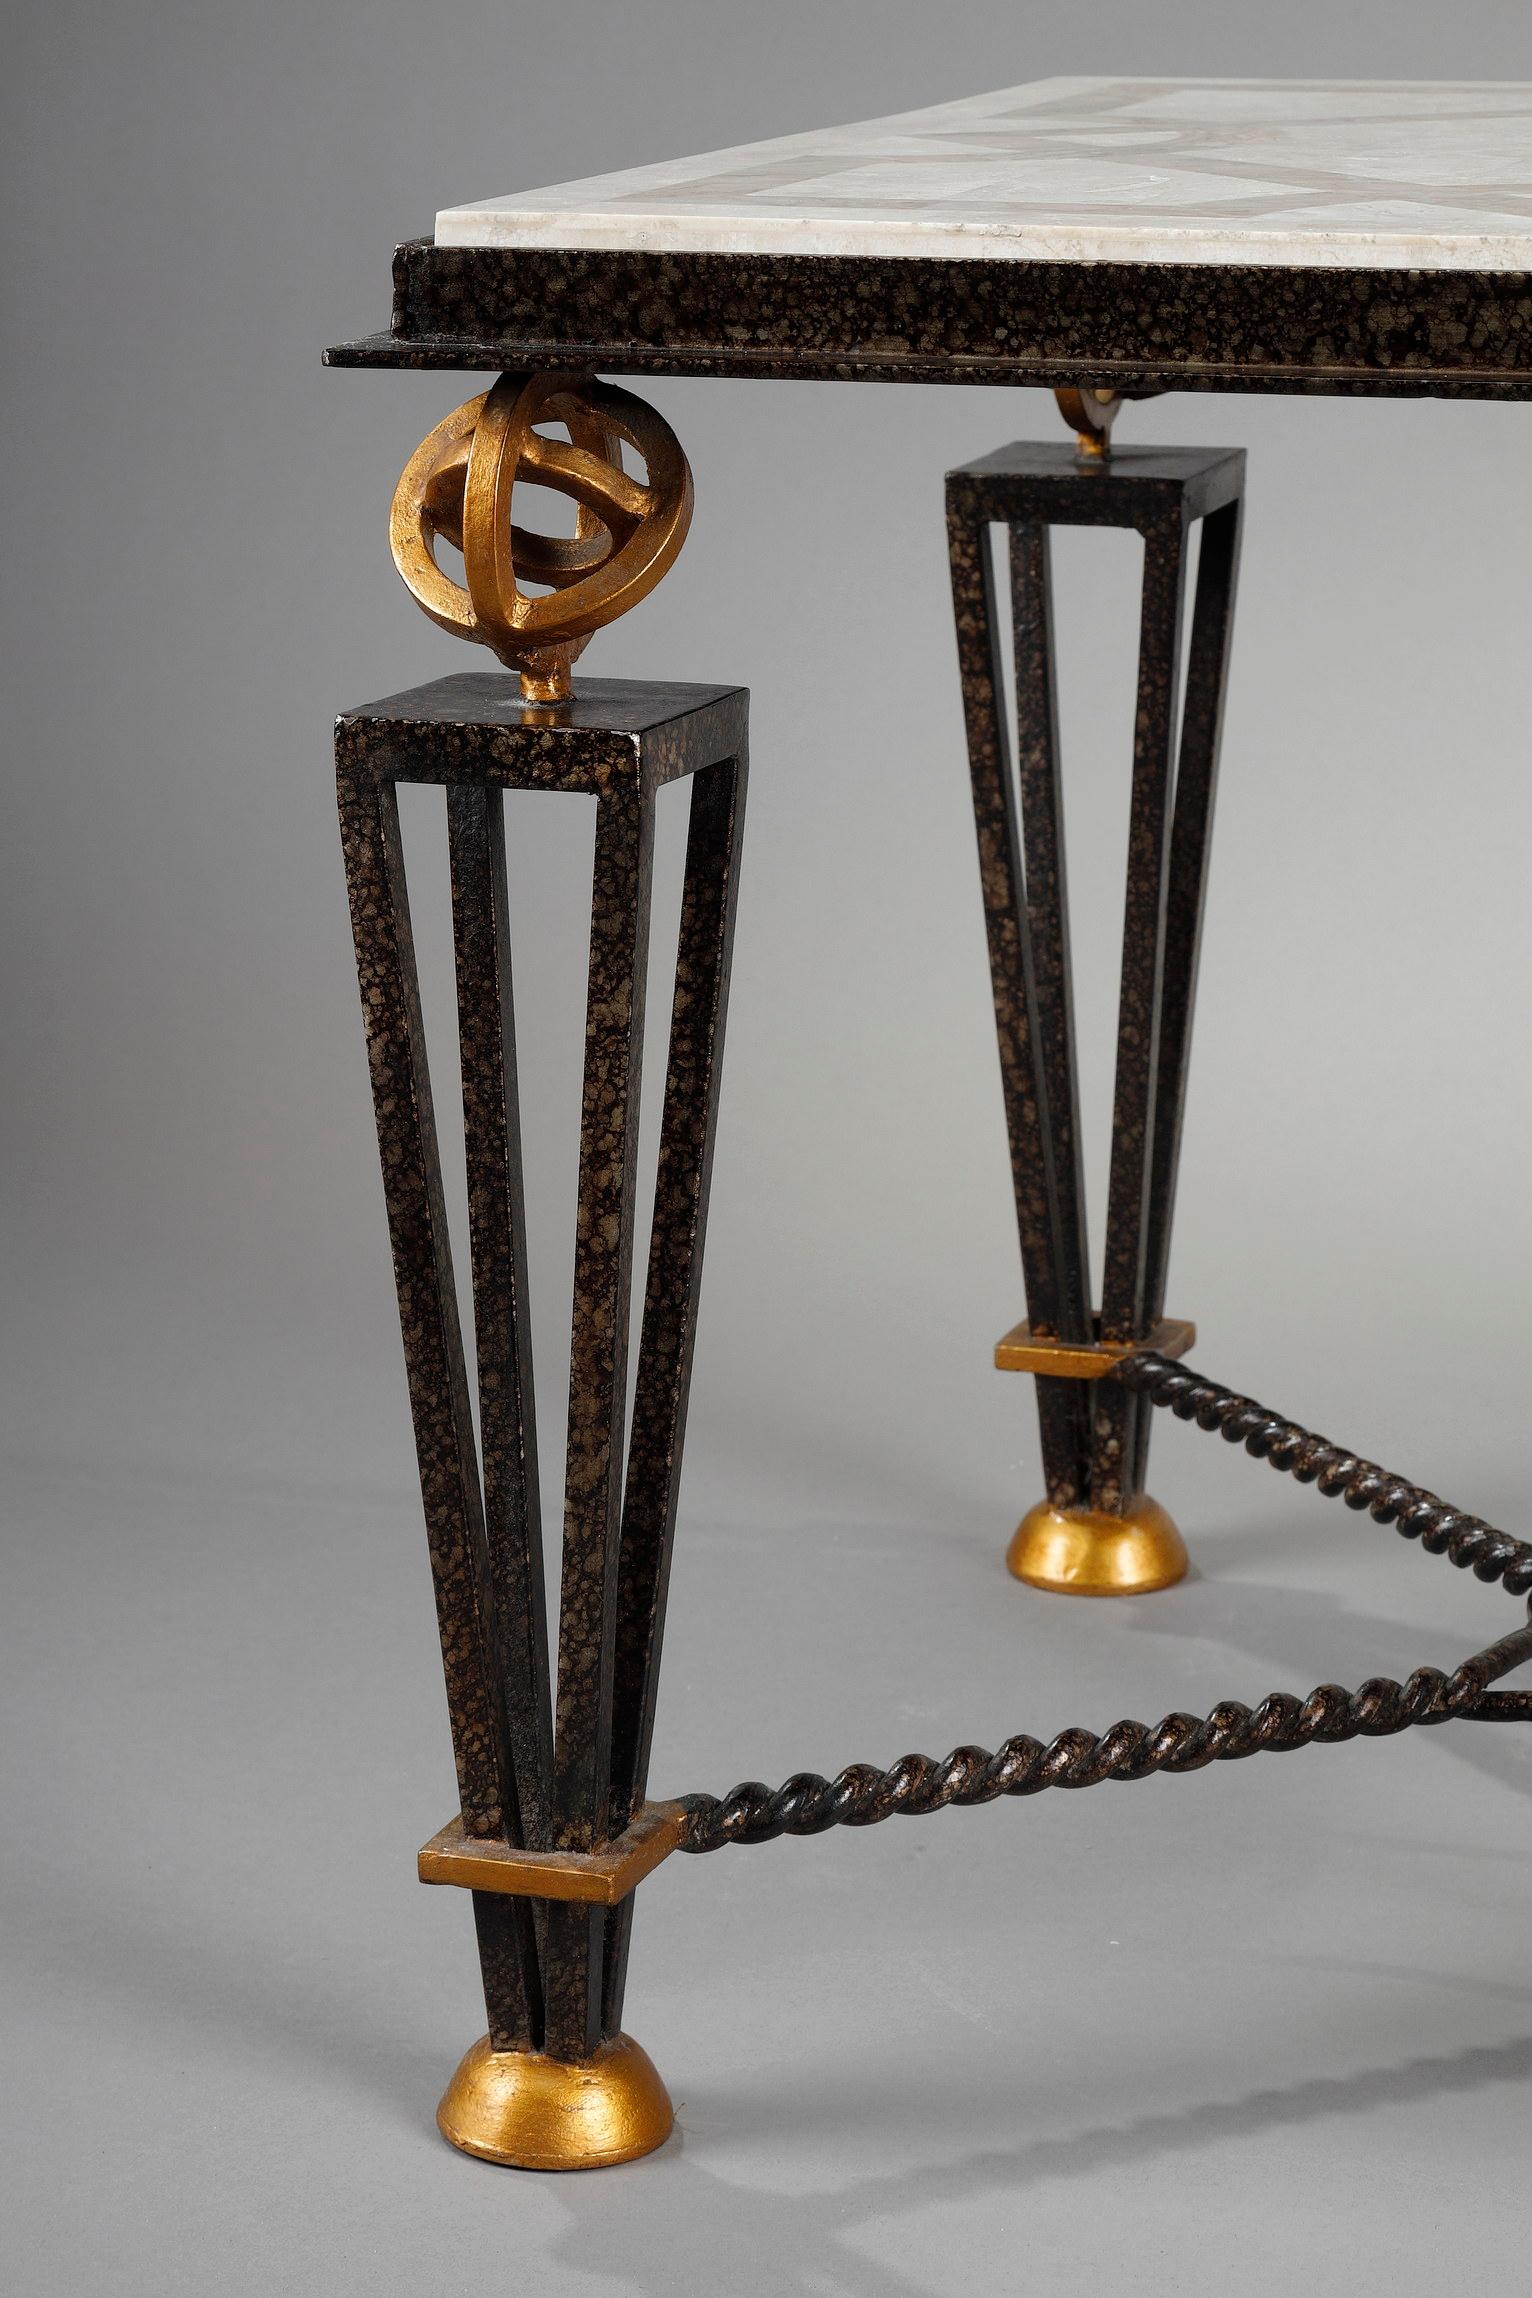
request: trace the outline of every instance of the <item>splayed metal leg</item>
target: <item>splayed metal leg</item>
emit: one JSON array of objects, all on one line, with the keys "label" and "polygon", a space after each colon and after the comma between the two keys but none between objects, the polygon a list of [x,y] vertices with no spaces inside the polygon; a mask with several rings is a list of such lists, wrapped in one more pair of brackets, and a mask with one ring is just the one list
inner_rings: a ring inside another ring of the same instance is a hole
[{"label": "splayed metal leg", "polygon": [[[633,1884],[679,1840],[679,1822],[644,1802],[698,1300],[743,813],[746,699],[740,690],[589,684],[555,710],[524,704],[512,679],[468,673],[345,715],[336,730],[339,802],[387,1203],[459,1782],[460,1816],[422,1855],[422,1875],[472,1889],[489,2027],[454,2075],[438,2116],[444,2135],[471,2154],[537,2168],[591,2167],[648,2153],[671,2129],[670,2103],[653,2065],[621,2030]],[[588,793],[597,801],[556,1690],[550,1684],[534,1427],[502,791],[539,788]],[[447,1230],[398,820],[398,781],[445,785],[451,858],[481,1441],[475,1438]],[[678,777],[691,777],[690,831],[632,1439],[624,1448],[644,1001],[656,792]]]},{"label": "splayed metal leg", "polygon": [[[996,1363],[1036,1375],[1046,1497],[1021,1521],[1008,1556],[1011,1571],[1034,1585],[1080,1594],[1140,1593],[1170,1585],[1186,1571],[1186,1552],[1170,1516],[1145,1494],[1149,1412],[1136,1391],[1106,1376],[1128,1351],[1174,1347],[1163,1313],[1239,543],[1244,458],[1240,452],[1183,450],[1081,455],[1062,445],[1016,445],[947,476],[949,550],[986,922],[1028,1318],[998,1345]],[[1145,553],[1111,1156],[1099,1314],[1091,1309],[1062,815],[1048,531],[1057,524],[1129,528],[1142,535]],[[1015,673],[1015,759],[1012,763],[990,532],[1008,530]],[[1201,521],[1202,539],[1182,707],[1183,620],[1191,527]]]}]

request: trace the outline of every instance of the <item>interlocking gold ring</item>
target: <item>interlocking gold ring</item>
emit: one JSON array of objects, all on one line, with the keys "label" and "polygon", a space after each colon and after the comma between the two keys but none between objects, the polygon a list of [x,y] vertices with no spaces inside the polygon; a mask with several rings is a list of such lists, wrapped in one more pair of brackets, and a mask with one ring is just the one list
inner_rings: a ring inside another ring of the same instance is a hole
[{"label": "interlocking gold ring", "polygon": [[[489,391],[457,408],[420,445],[402,473],[392,504],[389,539],[397,570],[421,607],[442,629],[486,644],[520,676],[528,699],[552,702],[570,693],[570,666],[593,632],[642,600],[673,563],[687,534],[693,506],[692,475],[676,436],[655,410],[631,394],[592,378],[506,374]],[[570,495],[577,505],[573,537],[550,537],[512,523],[513,493],[518,480]],[[439,536],[463,552],[465,588],[442,571],[434,551]],[[638,481],[622,467],[623,442],[642,459],[646,476]],[[567,439],[548,437],[542,425],[562,426]]]}]

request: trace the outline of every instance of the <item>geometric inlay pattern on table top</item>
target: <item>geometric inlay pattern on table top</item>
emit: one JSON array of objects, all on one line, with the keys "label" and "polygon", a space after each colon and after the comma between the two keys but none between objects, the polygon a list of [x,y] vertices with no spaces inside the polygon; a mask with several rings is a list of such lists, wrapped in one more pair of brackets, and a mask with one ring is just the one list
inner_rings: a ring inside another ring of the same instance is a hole
[{"label": "geometric inlay pattern on table top", "polygon": [[1058,77],[877,120],[806,133],[447,209],[437,216],[438,245],[1066,261],[1125,261],[1532,271],[1532,87],[1526,84],[1133,79]]}]

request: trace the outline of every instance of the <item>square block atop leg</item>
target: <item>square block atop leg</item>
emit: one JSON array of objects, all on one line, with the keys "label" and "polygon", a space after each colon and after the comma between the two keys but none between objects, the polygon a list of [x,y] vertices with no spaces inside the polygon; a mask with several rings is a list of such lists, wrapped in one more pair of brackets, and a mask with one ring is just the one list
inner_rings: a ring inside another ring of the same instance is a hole
[{"label": "square block atop leg", "polygon": [[562,790],[601,795],[632,786],[643,794],[745,750],[748,698],[746,688],[582,679],[570,700],[554,705],[527,703],[513,672],[478,670],[455,674],[343,713],[336,722],[337,757],[342,766],[386,780],[443,785],[490,782],[505,788]]}]

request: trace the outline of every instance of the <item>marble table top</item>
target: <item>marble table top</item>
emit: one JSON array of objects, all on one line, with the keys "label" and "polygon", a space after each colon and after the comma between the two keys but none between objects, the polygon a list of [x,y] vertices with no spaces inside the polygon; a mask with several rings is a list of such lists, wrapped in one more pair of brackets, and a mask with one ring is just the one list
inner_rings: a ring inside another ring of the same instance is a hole
[{"label": "marble table top", "polygon": [[984,384],[1095,384],[1141,395],[1170,388],[1532,399],[1532,85],[1114,79],[1058,78],[895,116],[446,209],[434,235],[395,248],[392,326],[329,350],[334,365]]},{"label": "marble table top", "polygon": [[1507,271],[1532,271],[1532,86],[1521,84],[1068,78],[1050,79],[855,125],[825,129],[446,209],[435,221],[438,248],[617,250],[795,256]]}]

